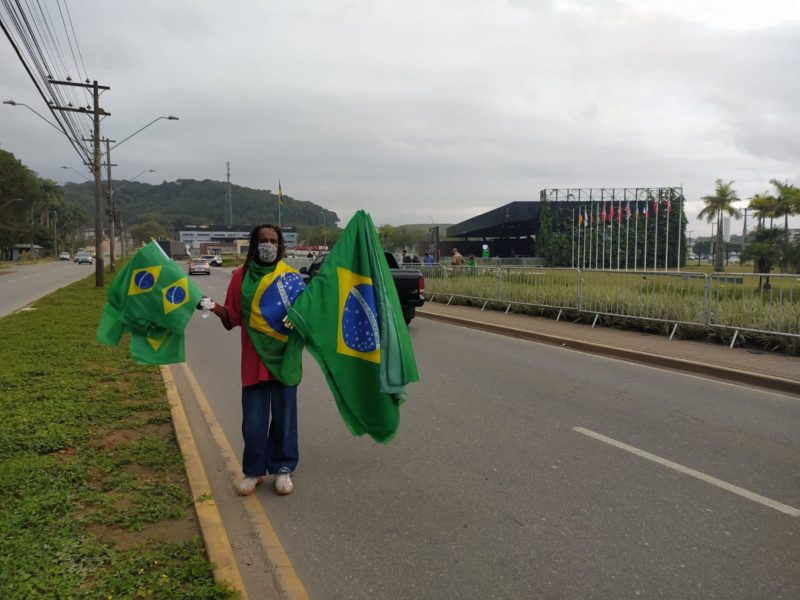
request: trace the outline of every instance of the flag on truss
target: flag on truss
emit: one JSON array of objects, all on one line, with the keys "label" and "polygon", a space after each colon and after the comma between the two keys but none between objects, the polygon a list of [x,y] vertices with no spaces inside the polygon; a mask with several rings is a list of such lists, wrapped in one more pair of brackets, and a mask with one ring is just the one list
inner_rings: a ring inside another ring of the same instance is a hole
[{"label": "flag on truss", "polygon": [[626,221],[629,221],[632,213],[631,214],[630,202],[628,201],[626,205],[625,214],[626,212]]}]

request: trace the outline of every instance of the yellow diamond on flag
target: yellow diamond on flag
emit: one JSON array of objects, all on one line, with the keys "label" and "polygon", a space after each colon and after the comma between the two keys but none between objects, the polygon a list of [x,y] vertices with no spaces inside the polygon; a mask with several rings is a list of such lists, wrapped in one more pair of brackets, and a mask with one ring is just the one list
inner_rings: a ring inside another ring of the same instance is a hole
[{"label": "yellow diamond on flag", "polygon": [[132,272],[129,286],[128,295],[133,295],[151,292],[154,288],[160,274],[161,266],[154,266],[137,269]]},{"label": "yellow diamond on flag", "polygon": [[148,336],[146,337],[147,341],[153,349],[156,352],[171,333],[167,330],[161,338],[156,338]]},{"label": "yellow diamond on flag", "polygon": [[168,314],[174,310],[184,305],[189,299],[188,277],[184,277],[171,284],[165,285],[162,291],[163,297],[164,313]]},{"label": "yellow diamond on flag", "polygon": [[339,294],[339,310],[337,352],[374,363],[380,364],[380,324],[377,312],[375,291],[372,279],[341,267],[337,267]]}]

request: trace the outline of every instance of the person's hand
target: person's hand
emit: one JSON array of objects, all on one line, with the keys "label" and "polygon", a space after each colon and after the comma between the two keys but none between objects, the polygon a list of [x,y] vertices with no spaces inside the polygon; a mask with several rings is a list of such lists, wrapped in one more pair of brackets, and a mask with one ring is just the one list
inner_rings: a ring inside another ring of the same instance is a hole
[{"label": "person's hand", "polygon": [[202,296],[200,301],[197,306],[197,310],[208,310],[213,311],[215,306],[215,302],[211,298],[206,296]]},{"label": "person's hand", "polygon": [[284,326],[288,329],[293,329],[293,324],[289,321],[288,316],[288,315],[284,317],[282,321]]}]

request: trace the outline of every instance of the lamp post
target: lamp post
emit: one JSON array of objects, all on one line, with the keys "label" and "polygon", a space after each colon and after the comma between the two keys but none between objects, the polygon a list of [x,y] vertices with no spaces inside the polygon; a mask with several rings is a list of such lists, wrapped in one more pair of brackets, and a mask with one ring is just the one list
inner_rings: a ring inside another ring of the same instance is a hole
[{"label": "lamp post", "polygon": [[68,169],[73,171],[86,179],[86,180],[91,181],[91,179],[79,171],[69,166],[60,166],[61,169]]},{"label": "lamp post", "polygon": [[[121,210],[117,211],[116,203],[113,199],[113,192],[111,188],[111,182],[109,182],[110,204],[113,210],[111,217],[113,223],[119,214],[120,226],[121,249],[123,258],[126,256],[126,242],[124,232],[124,228],[125,224],[122,220],[121,215]],[[142,171],[121,185],[116,191],[118,192],[130,183],[145,173],[157,172],[155,169],[147,169]]]},{"label": "lamp post", "polygon": [[57,221],[58,211],[52,211],[51,213],[53,216],[53,230],[54,236],[53,241],[54,239],[54,256],[57,257],[58,255],[57,229]]},{"label": "lamp post", "polygon": [[429,241],[429,250],[433,250],[432,254],[434,261],[434,263],[438,263],[438,241],[436,238],[437,229],[434,221],[431,215],[426,215],[431,222],[432,226],[430,230]]},{"label": "lamp post", "polygon": [[177,116],[170,115],[168,116],[160,116],[145,125],[114,145],[107,149],[107,154],[111,151],[109,150],[116,148],[123,143],[136,135],[142,131],[158,121],[163,119],[170,120],[180,120]]},{"label": "lamp post", "polygon": [[[115,272],[115,247],[116,243],[115,226],[115,209],[113,197],[111,170],[112,165],[110,155],[110,151],[119,146],[158,121],[163,119],[170,120],[179,120],[178,116],[171,115],[167,116],[159,116],[118,142],[114,146],[110,146],[110,140],[106,139],[106,150],[105,154],[107,169],[107,173],[108,187],[107,191],[110,221],[109,227],[110,251],[110,268],[111,272]],[[141,173],[148,172],[146,170]]]},{"label": "lamp post", "polygon": [[15,102],[14,100],[7,100],[2,103],[11,106],[22,106],[26,108],[35,114],[49,125],[54,128],[60,133],[64,134],[64,131],[55,124],[31,107],[26,104],[22,103]]},{"label": "lamp post", "polygon": [[326,223],[326,219],[324,211],[320,211],[323,219],[323,229],[324,241],[324,245],[327,250],[327,236]]},{"label": "lamp post", "polygon": [[8,201],[1,205],[0,204],[0,209],[4,208],[10,204],[16,202],[23,202],[23,199],[17,198],[15,198]]}]

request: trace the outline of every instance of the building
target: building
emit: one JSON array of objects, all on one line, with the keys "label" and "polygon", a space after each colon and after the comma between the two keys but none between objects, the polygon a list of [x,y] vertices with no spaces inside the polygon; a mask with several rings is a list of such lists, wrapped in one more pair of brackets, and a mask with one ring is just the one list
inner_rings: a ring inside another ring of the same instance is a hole
[{"label": "building", "polygon": [[[193,250],[205,251],[212,247],[222,247],[226,252],[234,252],[242,247],[237,241],[244,240],[245,254],[250,232],[254,226],[250,226],[246,228],[238,227],[230,227],[214,225],[182,225],[179,229],[178,240],[188,245]],[[295,226],[285,226],[281,228],[284,235],[284,239],[287,250],[293,250],[297,244],[297,234]]]}]

